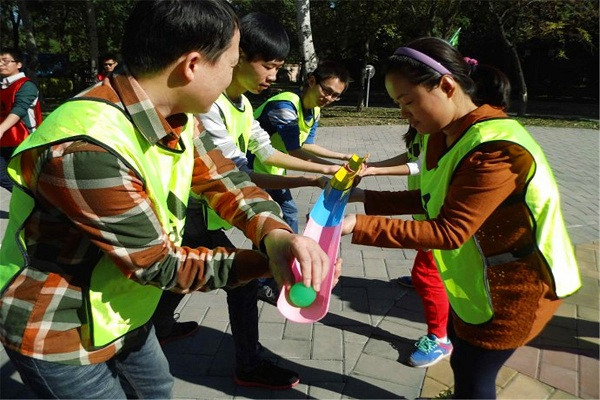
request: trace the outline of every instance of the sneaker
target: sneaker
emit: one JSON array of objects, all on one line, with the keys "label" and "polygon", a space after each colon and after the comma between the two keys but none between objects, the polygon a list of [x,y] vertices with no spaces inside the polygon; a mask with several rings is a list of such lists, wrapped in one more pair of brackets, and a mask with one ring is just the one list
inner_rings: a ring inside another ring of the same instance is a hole
[{"label": "sneaker", "polygon": [[274,390],[282,390],[291,388],[297,385],[300,380],[298,374],[290,370],[276,366],[269,360],[263,359],[257,366],[249,370],[240,369],[235,372],[234,380],[237,385],[248,387],[259,387]]},{"label": "sneaker", "polygon": [[258,291],[257,296],[258,299],[275,306],[277,305],[277,302],[279,293],[270,286],[267,284],[258,287]]},{"label": "sneaker", "polygon": [[415,287],[413,285],[411,276],[403,276],[398,278],[397,277],[396,281],[399,285],[411,288]]},{"label": "sneaker", "polygon": [[193,321],[186,322],[175,322],[171,330],[167,335],[158,337],[159,342],[161,346],[163,346],[168,343],[172,341],[190,336],[194,334],[199,330],[199,326],[197,322]]},{"label": "sneaker", "polygon": [[447,343],[439,342],[435,335],[430,334],[426,336],[423,336],[415,343],[416,351],[411,354],[409,361],[410,365],[417,367],[428,367],[447,357],[452,353],[453,347],[449,340]]}]

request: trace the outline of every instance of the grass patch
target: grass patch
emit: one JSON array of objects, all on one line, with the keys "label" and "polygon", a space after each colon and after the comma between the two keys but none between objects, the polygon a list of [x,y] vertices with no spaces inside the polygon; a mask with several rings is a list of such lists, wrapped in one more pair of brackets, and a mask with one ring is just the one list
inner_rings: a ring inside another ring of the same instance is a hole
[{"label": "grass patch", "polygon": [[[362,112],[357,112],[355,107],[351,106],[335,106],[323,108],[319,126],[354,126],[377,125],[388,125],[407,124],[406,120],[402,118],[399,108],[375,107],[364,108]],[[579,118],[575,119],[526,116],[517,118],[523,125],[534,126],[562,127],[567,128],[592,129],[599,130],[599,120]]]}]

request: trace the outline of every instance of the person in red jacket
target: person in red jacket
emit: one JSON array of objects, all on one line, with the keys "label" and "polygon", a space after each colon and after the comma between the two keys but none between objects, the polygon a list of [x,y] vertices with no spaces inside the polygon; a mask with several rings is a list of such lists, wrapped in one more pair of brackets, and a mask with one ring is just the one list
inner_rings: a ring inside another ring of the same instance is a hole
[{"label": "person in red jacket", "polygon": [[15,49],[1,49],[0,54],[0,76],[2,77],[0,93],[0,186],[10,191],[12,190],[12,183],[6,173],[6,165],[15,148],[40,124],[42,118],[40,105],[38,100],[39,94],[37,86],[20,71],[23,67],[23,57],[21,52]]},{"label": "person in red jacket", "polygon": [[103,70],[97,74],[97,80],[100,82],[104,80],[110,73],[112,73],[118,64],[117,57],[112,54],[106,54],[102,59],[102,64]]}]

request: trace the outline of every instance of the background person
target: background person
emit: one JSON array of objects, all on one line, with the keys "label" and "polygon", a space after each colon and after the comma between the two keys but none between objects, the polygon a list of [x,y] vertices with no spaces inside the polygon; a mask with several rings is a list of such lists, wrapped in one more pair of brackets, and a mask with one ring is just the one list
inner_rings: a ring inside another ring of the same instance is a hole
[{"label": "background person", "polygon": [[37,87],[21,70],[24,66],[23,54],[16,49],[0,48],[0,77],[2,78],[0,92],[0,186],[12,192],[12,182],[9,178],[6,171],[8,160],[17,146],[31,133],[38,127],[42,120],[42,116],[39,98],[39,92]]},{"label": "background person", "polygon": [[[398,284],[408,287],[414,287],[422,301],[427,329],[427,334],[419,338],[415,345],[416,349],[410,356],[408,361],[410,365],[417,367],[428,367],[449,356],[452,351],[452,345],[447,336],[449,305],[445,289],[434,260],[432,251],[428,249],[417,249],[410,276],[402,276],[397,279]],[[420,170],[422,149],[426,134],[418,134],[414,127],[410,126],[403,138],[406,144],[407,152],[384,161],[369,163],[362,176],[379,175],[407,175],[407,190],[418,190],[420,182]],[[417,214],[412,216],[416,220],[425,220],[425,215]]]},{"label": "background person", "polygon": [[112,73],[119,63],[117,57],[113,54],[108,53],[104,56],[101,63],[102,69],[97,75],[97,81],[101,82],[111,73]]}]

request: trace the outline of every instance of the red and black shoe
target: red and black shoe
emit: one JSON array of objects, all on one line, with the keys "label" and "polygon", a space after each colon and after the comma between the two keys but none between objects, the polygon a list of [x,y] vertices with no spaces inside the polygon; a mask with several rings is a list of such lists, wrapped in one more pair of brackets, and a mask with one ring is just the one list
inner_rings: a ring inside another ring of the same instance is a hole
[{"label": "red and black shoe", "polygon": [[293,371],[283,368],[277,366],[267,359],[263,359],[257,366],[249,370],[243,369],[236,370],[234,380],[237,385],[248,387],[259,387],[274,390],[283,390],[291,388],[297,385],[300,381],[299,375]]},{"label": "red and black shoe", "polygon": [[172,341],[176,340],[190,336],[194,334],[199,330],[199,326],[197,322],[193,321],[186,322],[175,322],[171,330],[168,335],[162,336],[158,336],[159,343],[162,346]]}]

